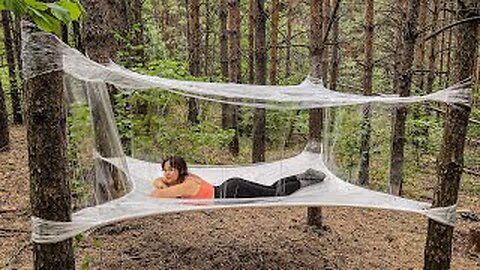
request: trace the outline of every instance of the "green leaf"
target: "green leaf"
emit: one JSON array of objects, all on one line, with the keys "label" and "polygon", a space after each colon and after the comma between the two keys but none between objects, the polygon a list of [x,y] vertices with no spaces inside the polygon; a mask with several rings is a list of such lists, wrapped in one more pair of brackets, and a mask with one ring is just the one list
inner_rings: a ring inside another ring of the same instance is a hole
[{"label": "green leaf", "polygon": [[27,6],[28,6],[37,10],[44,11],[48,9],[48,7],[45,3],[36,1],[37,0],[23,0]]},{"label": "green leaf", "polygon": [[60,0],[57,4],[63,8],[69,11],[71,19],[75,21],[78,20],[81,15],[81,14],[85,12],[82,5],[77,1],[64,0]]},{"label": "green leaf", "polygon": [[66,9],[62,7],[55,3],[50,3],[46,4],[50,9],[53,16],[66,24],[70,23],[72,19],[71,20],[70,12]]},{"label": "green leaf", "polygon": [[48,32],[57,33],[60,31],[61,25],[59,20],[53,17],[45,11],[43,11],[37,10],[33,8],[29,8],[28,13],[29,15],[38,27],[44,31]]},{"label": "green leaf", "polygon": [[25,4],[24,0],[5,0],[4,4],[6,9],[9,10],[13,11],[15,14],[15,15],[19,16],[23,15],[26,11],[28,6]]}]

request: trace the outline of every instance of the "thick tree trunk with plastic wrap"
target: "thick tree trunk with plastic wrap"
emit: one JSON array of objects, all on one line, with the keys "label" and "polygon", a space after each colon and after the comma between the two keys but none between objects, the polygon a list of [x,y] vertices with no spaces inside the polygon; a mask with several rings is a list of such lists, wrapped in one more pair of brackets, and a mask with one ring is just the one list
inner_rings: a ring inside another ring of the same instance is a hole
[{"label": "thick tree trunk with plastic wrap", "polygon": [[[117,51],[123,47],[114,37],[115,31],[121,31],[121,33],[127,33],[126,21],[127,15],[125,7],[114,1],[84,0],[83,3],[87,12],[87,16],[84,27],[85,33],[85,46],[86,52],[91,59],[100,63],[108,63],[112,58],[114,61]],[[96,160],[97,176],[107,177],[106,183],[96,181],[96,199],[99,204],[109,200],[123,196],[127,192],[126,181],[126,176],[119,170],[101,160]],[[105,105],[110,106],[110,104],[102,104],[102,101],[94,98],[89,105],[92,111],[92,118],[96,144],[96,149],[102,157],[117,157],[122,154],[110,147],[113,138],[106,133],[104,128],[109,127],[108,118],[106,114],[111,107],[105,108]],[[111,97],[117,91],[113,86],[109,85],[109,93]],[[127,145],[129,142],[123,142]]]},{"label": "thick tree trunk with plastic wrap", "polygon": [[[53,71],[36,76],[26,81],[26,112],[30,183],[30,199],[32,210],[32,215],[44,219],[58,221],[71,221],[71,198],[67,173],[67,152],[66,121],[63,84],[63,71]],[[75,269],[75,264],[72,243],[72,238],[58,243],[42,244],[33,243],[33,254],[35,269]],[[61,62],[61,55],[50,54],[48,60]],[[40,42],[42,44],[58,42],[53,39],[44,37]]]},{"label": "thick tree trunk with plastic wrap", "polygon": [[21,105],[21,95],[19,89],[19,85],[17,80],[15,60],[14,41],[12,34],[12,26],[13,26],[11,18],[10,11],[5,10],[1,12],[2,18],[2,22],[4,33],[4,41],[6,56],[8,67],[10,87],[10,93],[12,106],[13,118],[13,123],[19,125],[23,123],[23,119]]},{"label": "thick tree trunk with plastic wrap", "polygon": [[[311,61],[312,65],[311,70],[311,76],[315,79],[320,79],[322,75],[322,65],[321,58],[323,54],[322,52],[324,47],[322,43],[323,32],[322,29],[322,12],[323,0],[311,0],[310,5],[311,10],[310,31],[310,45]],[[321,139],[320,135],[323,127],[323,109],[309,109],[309,140],[320,143]],[[322,228],[322,207],[309,207],[307,210],[307,223],[318,228]]]},{"label": "thick tree trunk with plastic wrap", "polygon": [[[435,189],[433,207],[440,207],[449,206],[457,203],[460,182],[463,166],[464,141],[466,136],[468,120],[471,108],[457,105],[448,105],[447,110],[443,135],[443,141],[438,159],[437,174],[437,185]],[[479,26],[478,21],[471,21],[457,26],[456,35],[456,46],[453,72],[455,81],[460,81],[472,76],[475,71],[475,60],[478,56],[477,51],[479,43]],[[442,224],[430,219],[428,227],[428,235],[425,249],[424,264],[424,269],[449,269],[451,260],[452,248],[453,227]],[[480,3],[475,0],[459,0],[457,3],[457,19],[458,21],[480,15],[479,9]]]},{"label": "thick tree trunk with plastic wrap", "polygon": [[[266,0],[256,0],[255,3],[255,56],[255,84],[260,85],[266,85],[266,62],[267,58],[266,43],[266,22],[267,16],[264,5]],[[265,126],[266,118],[266,110],[258,108],[254,111],[253,134],[252,161],[255,162],[261,162],[265,161],[265,154],[266,124]]]},{"label": "thick tree trunk with plastic wrap", "polygon": [[[403,170],[404,158],[405,132],[405,124],[407,116],[407,111],[406,107],[393,108],[393,123],[391,143],[390,163],[389,186],[389,193],[396,195],[401,195],[404,174]],[[403,48],[401,66],[400,79],[398,83],[398,88],[396,92],[402,97],[410,96],[410,92],[412,77],[412,66],[415,47],[415,43],[417,35],[417,23],[419,4],[419,0],[408,0],[407,17],[403,29]]]},{"label": "thick tree trunk with plastic wrap", "polygon": [[7,151],[9,150],[9,131],[8,118],[8,114],[5,100],[5,96],[2,85],[0,80],[0,152]]}]

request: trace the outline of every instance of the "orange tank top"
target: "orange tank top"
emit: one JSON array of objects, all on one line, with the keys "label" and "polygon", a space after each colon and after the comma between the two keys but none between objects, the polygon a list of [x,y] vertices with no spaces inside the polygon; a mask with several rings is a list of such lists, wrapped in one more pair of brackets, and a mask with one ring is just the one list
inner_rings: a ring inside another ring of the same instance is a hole
[{"label": "orange tank top", "polygon": [[195,195],[187,197],[185,198],[192,199],[213,199],[214,197],[214,189],[213,185],[202,179],[197,179],[198,182],[200,186],[199,191]]}]

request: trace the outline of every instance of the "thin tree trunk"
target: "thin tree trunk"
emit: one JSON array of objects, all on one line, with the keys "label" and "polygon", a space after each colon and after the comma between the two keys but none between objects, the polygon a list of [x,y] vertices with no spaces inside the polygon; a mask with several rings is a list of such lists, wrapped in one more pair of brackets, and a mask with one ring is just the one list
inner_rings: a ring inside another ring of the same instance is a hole
[{"label": "thin tree trunk", "polygon": [[[415,68],[418,70],[423,70],[424,66],[425,46],[425,42],[423,41],[424,33],[427,31],[421,31],[417,37],[419,42],[416,43]],[[426,23],[426,13],[428,5],[428,0],[420,0],[419,19],[418,17],[420,27],[425,27]],[[423,93],[424,83],[424,74],[425,73],[421,72],[417,74],[417,81],[416,85],[417,93]]]},{"label": "thin tree trunk", "polygon": [[[463,160],[464,144],[467,131],[468,120],[471,108],[459,105],[448,105],[444,127],[443,140],[438,160],[437,175],[437,179],[438,183],[434,194],[432,207],[443,207],[453,205],[457,203],[460,182],[463,166]],[[479,45],[479,26],[478,22],[473,21],[459,25],[456,31],[456,44],[454,68],[452,70],[454,73],[453,78],[457,81],[461,81],[472,76],[475,71],[475,60],[478,56],[477,50]],[[452,250],[453,227],[445,225],[429,219],[428,232],[425,249],[424,264],[424,269],[429,270],[434,270],[450,269]],[[480,3],[475,0],[458,0],[457,20],[462,20],[480,15]]]},{"label": "thin tree trunk", "polygon": [[[439,57],[440,55],[439,64],[439,70],[440,72],[438,76],[439,78],[439,84],[443,86],[444,72],[444,63],[445,35],[445,31],[442,31],[440,40]],[[441,27],[443,27],[447,24],[446,20],[447,12],[446,7],[447,9],[447,2],[449,1],[443,1],[442,10],[442,18],[440,19],[441,23]]]},{"label": "thin tree trunk", "polygon": [[[311,70],[311,77],[316,80],[320,79],[322,75],[322,59],[324,44],[322,44],[323,31],[322,30],[322,12],[323,0],[311,0],[310,5],[311,10],[310,29],[310,49],[312,65]],[[309,140],[319,144],[321,140],[320,136],[323,126],[323,109],[309,109]],[[309,207],[307,210],[307,224],[314,226],[320,230],[322,227],[322,207]],[[321,149],[315,149],[319,151]]]},{"label": "thin tree trunk", "polygon": [[278,32],[279,10],[279,4],[278,0],[272,0],[271,13],[271,40],[270,45],[271,43],[270,58],[270,84],[272,85],[276,85],[277,83],[277,52]]},{"label": "thin tree trunk", "polygon": [[291,49],[292,29],[294,21],[294,0],[288,0],[287,21],[286,45],[285,50],[286,50],[285,65],[285,76],[286,78],[290,77],[291,73]]},{"label": "thin tree trunk", "polygon": [[[228,67],[229,63],[228,50],[228,43],[227,20],[227,0],[221,0],[219,4],[219,9],[218,11],[220,24],[219,29],[220,27],[220,60],[221,72],[222,80],[225,81],[229,80],[229,71]],[[230,129],[230,122],[228,118],[228,113],[229,105],[225,104],[222,104],[222,129]]]},{"label": "thin tree trunk", "polygon": [[403,48],[403,40],[402,35],[404,26],[404,22],[406,18],[406,8],[407,0],[400,0],[396,3],[399,14],[399,17],[397,26],[396,30],[397,30],[395,37],[395,49],[393,73],[393,80],[392,84],[394,91],[398,91],[398,86],[401,74],[400,67],[401,69],[401,63]]},{"label": "thin tree trunk", "polygon": [[21,35],[22,31],[21,30],[21,19],[16,16],[15,15],[14,25],[14,29],[13,33],[15,46],[16,61],[19,80],[19,90],[20,88],[23,92],[23,76],[22,69],[21,46],[22,48]]},{"label": "thin tree trunk", "polygon": [[[30,198],[32,215],[43,219],[57,221],[71,221],[71,196],[67,176],[67,156],[66,119],[64,103],[63,76],[63,71],[51,71],[51,72],[39,75],[26,81],[26,105],[28,153],[30,181]],[[75,269],[75,261],[72,243],[72,238],[57,243],[41,244],[33,243],[34,269]],[[55,40],[40,36],[36,36],[36,42],[54,47]],[[62,56],[59,52],[52,50],[49,59],[54,60]],[[39,31],[30,24],[31,29],[24,31],[31,32]]]},{"label": "thin tree trunk", "polygon": [[[364,49],[365,57],[364,76],[363,87],[365,96],[369,96],[372,94],[373,56],[374,21],[374,4],[373,0],[365,0],[365,30]],[[360,142],[360,167],[358,179],[358,184],[365,186],[369,186],[370,147],[371,128],[370,119],[370,103],[363,106],[361,135]]]},{"label": "thin tree trunk", "polygon": [[[330,19],[330,0],[324,0],[323,3],[323,7],[322,14],[323,12],[322,35],[322,40],[324,37],[328,44],[329,37],[328,27]],[[329,63],[327,59],[328,59],[328,46],[325,45],[327,44],[322,44],[323,47],[322,52],[321,60],[322,70],[322,79],[324,86],[328,86],[328,73]]]},{"label": "thin tree trunk", "polygon": [[129,23],[130,28],[131,40],[131,44],[133,48],[132,54],[134,58],[134,64],[141,63],[144,67],[146,64],[145,50],[144,33],[144,27],[142,15],[142,0],[130,0],[130,8],[129,6],[131,20]]},{"label": "thin tree trunk", "polygon": [[17,81],[16,69],[15,60],[15,54],[13,46],[14,42],[12,35],[11,20],[10,11],[5,10],[1,12],[2,16],[2,23],[4,31],[4,42],[9,73],[10,91],[12,106],[13,119],[13,123],[19,125],[23,123],[23,119],[21,105],[21,99],[19,91],[19,85]]},{"label": "thin tree trunk", "polygon": [[0,152],[7,151],[10,149],[9,144],[9,131],[8,118],[8,114],[5,100],[5,96],[1,81],[0,82]]},{"label": "thin tree trunk", "polygon": [[248,80],[249,84],[253,84],[255,81],[255,76],[254,63],[255,59],[254,44],[254,36],[255,10],[255,1],[257,0],[249,0],[248,22]]},{"label": "thin tree trunk", "polygon": [[81,30],[81,26],[79,22],[74,21],[72,24],[73,31],[74,37],[75,48],[79,51],[83,53],[85,53],[85,49],[83,41],[83,35]]},{"label": "thin tree trunk", "polygon": [[[435,78],[436,62],[436,58],[437,38],[435,34],[430,40],[429,63],[428,67],[429,71],[427,76],[426,93],[427,94],[428,94],[432,93],[433,89],[433,85]],[[432,26],[431,33],[435,33],[437,26],[438,17],[439,13],[438,12],[439,0],[432,0]]]},{"label": "thin tree trunk", "polygon": [[[332,27],[332,43],[333,45],[332,50],[331,61],[330,76],[329,87],[330,89],[335,91],[337,88],[337,84],[339,68],[339,55],[338,51],[339,47],[338,41],[339,33],[339,18],[334,18],[334,21]],[[336,6],[338,0],[333,0],[332,5]]]},{"label": "thin tree trunk", "polygon": [[[189,2],[188,9],[189,7],[189,28],[188,35],[190,36],[189,59],[189,71],[191,75],[196,77],[200,76],[200,32],[199,9],[199,0],[188,0]],[[188,114],[188,120],[190,124],[195,125],[199,123],[198,117],[199,113],[199,105],[197,100],[193,98],[188,98],[188,105],[189,109]]]},{"label": "thin tree trunk", "polygon": [[212,65],[210,58],[210,31],[212,22],[211,21],[210,1],[209,0],[205,0],[204,4],[205,8],[205,28],[204,49],[204,74],[209,78],[211,78],[211,74],[210,69]]},{"label": "thin tree trunk", "polygon": [[[452,46],[453,48],[452,40],[453,36],[452,33],[452,29],[451,27],[448,31],[448,48],[446,64],[445,84],[446,88],[449,84],[451,77],[452,74],[450,68],[451,62]],[[454,19],[453,13],[449,13],[448,19],[448,24],[452,23]],[[452,3],[449,3],[449,8],[450,10],[454,10]]]},{"label": "thin tree trunk", "polygon": [[[403,180],[405,132],[405,124],[407,115],[407,111],[406,107],[401,107],[393,109],[393,122],[390,159],[389,192],[395,195],[401,195]],[[417,33],[417,24],[419,0],[409,0],[408,3],[407,17],[405,23],[403,33],[403,48],[401,68],[401,74],[397,92],[402,98],[410,95],[411,82],[412,76],[412,67],[415,44]]]},{"label": "thin tree trunk", "polygon": [[[255,0],[255,68],[255,84],[260,85],[266,85],[266,24],[267,15],[264,8],[265,0]],[[257,108],[254,112],[253,134],[252,159],[253,162],[261,162],[265,161],[266,125],[265,126],[266,118],[266,113],[265,109]]]},{"label": "thin tree trunk", "polygon": [[[240,83],[241,75],[241,58],[240,35],[241,33],[240,0],[228,0],[228,25],[229,41],[228,39],[229,47],[229,65],[228,69],[229,73],[229,81],[233,83]],[[227,112],[227,117],[230,128],[235,130],[235,133],[229,145],[230,152],[234,155],[239,155],[239,143],[238,120],[239,117],[238,112],[238,106],[234,106],[228,105],[225,109]]]},{"label": "thin tree trunk", "polygon": [[61,38],[64,43],[68,45],[69,43],[69,38],[68,27],[67,25],[62,23],[61,28]]}]

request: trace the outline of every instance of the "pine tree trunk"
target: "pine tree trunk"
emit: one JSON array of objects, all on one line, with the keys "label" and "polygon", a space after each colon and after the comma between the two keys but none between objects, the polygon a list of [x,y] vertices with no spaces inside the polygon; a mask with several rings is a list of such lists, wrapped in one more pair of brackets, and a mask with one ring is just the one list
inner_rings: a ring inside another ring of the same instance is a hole
[{"label": "pine tree trunk", "polygon": [[[439,49],[439,66],[438,70],[440,71],[439,76],[439,84],[443,86],[444,72],[444,66],[445,36],[445,31],[442,31],[440,40]],[[449,1],[444,0],[443,2],[441,15],[442,15],[440,20],[441,22],[441,27],[442,27],[446,26],[447,22],[446,23],[447,11],[447,2]]]},{"label": "pine tree trunk", "polygon": [[[335,91],[337,88],[337,84],[339,69],[339,52],[338,54],[339,47],[338,41],[339,33],[339,18],[335,18],[335,19],[332,26],[332,41],[333,45],[332,49],[330,75],[329,87],[330,89]],[[339,0],[333,0],[332,6],[336,6],[337,5],[337,1],[341,1]]]},{"label": "pine tree trunk", "polygon": [[270,84],[272,85],[276,85],[277,83],[277,52],[278,32],[279,10],[279,4],[278,0],[274,0],[272,1],[271,12],[271,40],[270,45],[271,43],[270,58]]},{"label": "pine tree trunk", "polygon": [[291,74],[291,48],[292,30],[294,19],[294,0],[288,0],[287,21],[286,45],[285,70],[285,78],[289,78]]},{"label": "pine tree trunk", "polygon": [[[323,31],[322,30],[322,10],[323,0],[311,0],[310,5],[311,10],[310,31],[310,49],[312,65],[311,70],[311,77],[315,79],[320,79],[322,75],[322,59],[324,44],[322,44]],[[320,143],[321,139],[320,135],[323,127],[323,109],[309,109],[309,140]],[[322,207],[309,207],[307,210],[307,224],[314,226],[320,230],[322,227]]]},{"label": "pine tree trunk", "polygon": [[142,16],[142,0],[130,0],[130,15],[131,19],[129,23],[130,31],[130,37],[131,37],[130,41],[133,48],[132,54],[134,62],[133,64],[141,63],[144,67],[146,64],[145,50],[144,33],[144,26]]},{"label": "pine tree trunk", "polygon": [[83,42],[83,35],[81,30],[81,26],[79,22],[74,21],[72,24],[73,31],[74,37],[75,48],[79,51],[83,53],[85,53],[85,48]]},{"label": "pine tree trunk", "polygon": [[[429,63],[428,67],[429,69],[428,76],[427,74],[426,94],[428,94],[432,93],[433,89],[433,84],[435,79],[436,63],[436,57],[437,39],[435,34],[430,40]],[[431,33],[433,33],[437,30],[438,12],[439,0],[432,0],[432,18]]]},{"label": "pine tree trunk", "polygon": [[[229,71],[228,67],[229,63],[228,59],[228,43],[227,20],[227,0],[221,0],[219,4],[219,8],[218,10],[220,26],[219,25],[220,31],[220,36],[219,34],[220,42],[220,63],[222,80],[225,81],[229,80]],[[229,104],[222,104],[222,128],[226,129],[230,128],[230,122],[228,118],[228,112]]]},{"label": "pine tree trunk", "polygon": [[5,10],[1,12],[2,16],[2,22],[4,33],[4,42],[9,73],[10,91],[11,101],[12,105],[13,121],[14,124],[20,125],[23,123],[23,119],[21,105],[21,99],[19,91],[19,85],[17,81],[15,59],[15,54],[13,46],[14,42],[12,36],[12,32],[10,11]]},{"label": "pine tree trunk", "polygon": [[0,82],[0,152],[8,151],[10,149],[9,140],[9,131],[8,118],[8,114],[5,100],[5,96],[1,81]]},{"label": "pine tree trunk", "polygon": [[256,12],[255,7],[255,1],[257,0],[249,0],[248,21],[248,83],[250,84],[254,84],[255,80],[255,76],[254,63],[255,59],[254,44],[254,28]]},{"label": "pine tree trunk", "polygon": [[[26,81],[26,91],[25,95],[26,103],[27,134],[29,162],[30,186],[30,198],[32,215],[43,219],[57,221],[71,221],[71,198],[67,175],[67,156],[66,119],[64,102],[63,71],[52,71],[48,73],[39,75]],[[75,261],[71,238],[57,243],[43,244],[33,243],[34,269],[75,269]],[[37,43],[54,45],[55,40],[39,36],[35,37]],[[49,57],[53,59],[62,57],[59,52],[52,51]],[[27,32],[37,31],[33,25],[28,25],[33,28]]]},{"label": "pine tree trunk", "polygon": [[[407,0],[400,0],[396,3],[398,12],[399,12],[398,19],[399,22],[396,29],[397,31],[395,37],[394,63],[393,70],[393,78],[392,87],[396,92],[398,89],[398,84],[399,84],[401,69],[400,71],[403,48],[403,40],[402,35],[405,21],[406,17],[406,8]],[[394,92],[397,94],[399,93]]]},{"label": "pine tree trunk", "polygon": [[69,39],[68,26],[66,24],[62,23],[61,28],[61,38],[64,43],[68,45],[69,43]]},{"label": "pine tree trunk", "polygon": [[[255,11],[256,9],[255,18],[255,84],[260,85],[266,85],[266,24],[267,15],[264,8],[265,0],[255,0]],[[257,108],[254,112],[253,132],[252,161],[255,162],[261,162],[265,161],[265,153],[266,127],[265,123],[266,119],[266,113],[265,109]]]},{"label": "pine tree trunk", "polygon": [[16,16],[15,15],[14,26],[14,30],[13,32],[15,48],[16,60],[17,68],[19,80],[19,89],[22,89],[23,92],[23,79],[22,66],[21,49],[22,45],[21,38],[21,19]]},{"label": "pine tree trunk", "polygon": [[[407,111],[406,107],[401,107],[393,109],[393,122],[390,159],[389,192],[392,194],[400,196],[402,192],[404,160],[405,128],[405,124],[407,115]],[[400,79],[397,92],[402,98],[410,95],[411,82],[412,78],[412,66],[415,47],[415,43],[417,35],[417,23],[419,4],[419,0],[409,0],[408,3],[407,17],[405,23],[403,33],[403,48]]]},{"label": "pine tree trunk", "polygon": [[210,69],[212,65],[210,58],[210,32],[212,21],[211,23],[210,4],[209,0],[205,0],[204,4],[205,8],[205,29],[204,50],[204,73],[210,80],[211,78],[211,73]]},{"label": "pine tree trunk", "polygon": [[[447,46],[448,50],[447,53],[446,66],[445,83],[445,87],[448,87],[449,83],[451,80],[451,76],[452,74],[450,69],[451,63],[451,57],[453,45],[452,42],[453,35],[452,34],[452,29],[448,29],[448,35],[447,42],[448,42]],[[449,13],[448,19],[449,17],[448,24],[449,24],[453,23],[454,19],[453,13]],[[449,9],[454,11],[454,7],[452,3],[449,3]]]},{"label": "pine tree trunk", "polygon": [[[329,23],[330,19],[330,0],[325,0],[321,2],[323,2],[323,6],[322,13],[323,13],[322,20],[323,18],[322,27],[322,35],[321,37],[323,41],[324,37],[328,44],[328,37],[329,33],[327,28],[328,28]],[[323,49],[322,50],[321,62],[322,68],[322,79],[324,86],[328,86],[328,71],[329,67],[328,56],[328,51],[329,53],[328,46],[325,45],[327,44],[322,44]]]},{"label": "pine tree trunk", "polygon": [[[114,3],[110,1],[84,0],[84,6],[86,10],[87,17],[85,21],[85,47],[87,55],[94,61],[101,63],[108,63],[111,59],[115,59],[115,55],[121,46],[114,37],[114,31],[124,31],[126,28],[126,10],[120,8]],[[113,140],[112,134],[106,133],[106,127],[111,127],[108,121],[111,108],[109,99],[107,104],[102,104],[100,100],[93,98],[90,102],[91,111],[97,151],[104,157],[117,157],[123,154],[114,150],[122,146],[110,147]],[[96,162],[97,173],[107,178],[106,183],[97,181],[95,186],[97,203],[102,203],[122,196],[128,191],[125,183],[127,183],[125,176],[121,171],[98,159]],[[110,85],[110,96],[117,91]],[[123,143],[127,145],[128,141]]]},{"label": "pine tree trunk", "polygon": [[[229,38],[228,42],[229,58],[229,65],[228,69],[229,73],[229,81],[233,83],[240,83],[241,75],[241,57],[240,36],[241,32],[240,28],[241,24],[240,9],[240,0],[228,0],[228,28]],[[239,143],[238,120],[239,116],[238,111],[238,106],[226,105],[225,110],[227,113],[227,120],[230,129],[234,129],[235,133],[229,145],[230,152],[235,156],[239,154]]]},{"label": "pine tree trunk", "polygon": [[[199,0],[188,0],[189,28],[188,34],[190,38],[189,57],[189,71],[191,75],[196,77],[200,76],[200,32],[199,9],[200,5]],[[188,98],[188,105],[189,109],[188,112],[188,120],[190,124],[195,125],[199,123],[198,117],[199,113],[199,105],[197,100],[193,98]]]},{"label": "pine tree trunk", "polygon": [[[363,87],[365,96],[369,96],[372,94],[373,58],[373,49],[374,27],[374,4],[373,0],[365,0],[365,34],[364,47],[365,57],[364,76]],[[365,186],[369,185],[370,150],[371,125],[370,122],[370,104],[363,105],[362,122],[360,145],[360,167],[358,179],[358,184]]]},{"label": "pine tree trunk", "polygon": [[[448,105],[444,126],[443,141],[438,159],[437,174],[437,185],[434,195],[433,207],[443,207],[452,205],[457,203],[460,182],[463,166],[463,160],[464,144],[467,131],[468,120],[470,112],[470,107],[455,105]],[[472,76],[475,71],[475,60],[478,56],[477,50],[479,45],[479,26],[478,21],[472,21],[458,25],[456,31],[456,47],[454,60],[453,77],[456,81],[461,81]],[[424,269],[429,270],[450,269],[452,250],[453,227],[445,225],[429,219],[428,232],[425,249],[424,264]],[[478,16],[480,15],[480,3],[475,0],[458,0],[457,13],[457,21]]]},{"label": "pine tree trunk", "polygon": [[[425,43],[423,40],[425,36],[425,31],[421,31],[418,36],[418,41],[416,45],[415,66],[416,70],[424,70]],[[424,28],[426,24],[426,17],[428,1],[426,0],[420,0],[419,20],[419,26]],[[417,79],[416,88],[417,89],[416,93],[422,94],[424,89],[424,73],[420,71],[417,75]]]}]

